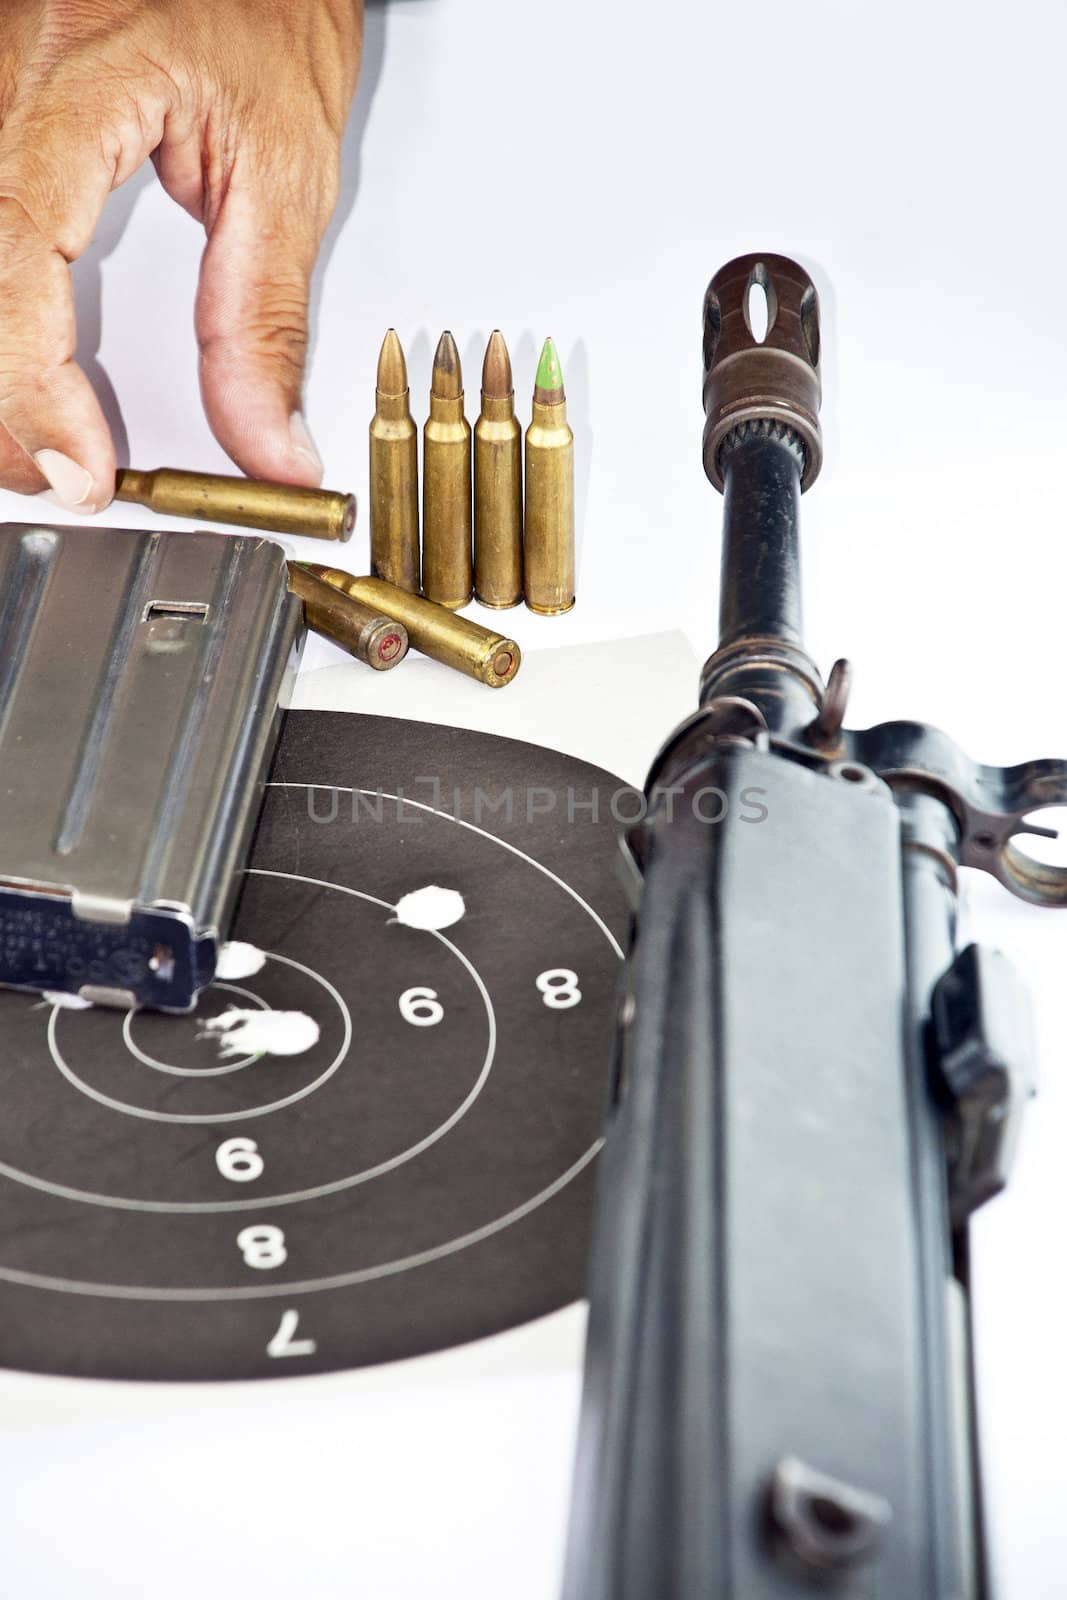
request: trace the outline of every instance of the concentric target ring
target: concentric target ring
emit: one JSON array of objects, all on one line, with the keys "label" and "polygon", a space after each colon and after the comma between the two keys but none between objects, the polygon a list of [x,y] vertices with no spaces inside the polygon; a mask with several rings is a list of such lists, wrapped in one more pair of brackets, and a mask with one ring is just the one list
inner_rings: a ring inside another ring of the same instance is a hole
[{"label": "concentric target ring", "polygon": [[[135,1212],[189,1215],[250,1212],[315,1200],[359,1186],[416,1158],[450,1132],[472,1107],[487,1083],[495,1057],[497,1037],[496,1015],[486,985],[474,965],[444,934],[433,930],[424,930],[452,953],[473,979],[486,1013],[488,1036],[486,1052],[473,1086],[454,1111],[423,1138],[389,1158],[342,1178],[288,1193],[252,1196],[222,1201],[176,1202],[138,1199],[98,1193],[44,1179],[0,1161],[0,1176],[64,1199],[97,1206]],[[287,873],[273,872],[263,876],[279,877],[335,890],[392,911],[396,908],[389,902],[347,886]],[[208,1120],[224,1124],[277,1109],[279,1104],[292,1104],[292,1098],[255,1110],[204,1119],[152,1113],[152,1120],[187,1122]],[[342,1001],[342,1014],[347,1023],[344,1043],[330,1069],[302,1091],[299,1099],[317,1087],[339,1066],[351,1040],[350,1014]],[[287,957],[266,951],[267,959],[285,962],[317,978],[325,987],[333,989],[326,979]],[[77,1085],[107,1105],[110,1100],[77,1081]],[[50,1046],[52,1039],[57,1008],[53,1010],[49,1031]],[[129,1110],[121,1101],[117,1108]]]}]

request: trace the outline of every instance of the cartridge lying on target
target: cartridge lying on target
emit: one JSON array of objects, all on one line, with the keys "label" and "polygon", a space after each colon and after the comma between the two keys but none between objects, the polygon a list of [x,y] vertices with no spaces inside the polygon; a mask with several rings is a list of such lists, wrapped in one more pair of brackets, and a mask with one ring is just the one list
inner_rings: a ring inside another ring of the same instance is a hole
[{"label": "cartridge lying on target", "polygon": [[353,495],[330,491],[231,476],[162,468],[144,472],[129,468],[116,472],[115,499],[145,506],[158,514],[230,524],[293,535],[345,542],[350,538],[355,525],[356,507]]},{"label": "cartridge lying on target", "polygon": [[377,578],[356,576],[342,570],[311,563],[299,563],[308,571],[325,583],[403,623],[413,648],[493,688],[503,687],[511,681],[519,670],[522,656],[516,643],[425,598],[412,595]]},{"label": "cartridge lying on target", "polygon": [[291,561],[289,565],[289,588],[303,601],[304,617],[308,628],[332,640],[357,659],[379,671],[391,669],[403,659],[408,649],[408,635],[404,626],[385,615],[380,610],[324,582],[305,567]]},{"label": "cartridge lying on target", "polygon": [[8,525],[0,528],[0,985],[63,991],[103,1004],[187,1011],[214,974],[217,948],[228,932],[243,863],[280,726],[280,708],[300,626],[300,603],[287,589],[284,550],[263,537]]}]

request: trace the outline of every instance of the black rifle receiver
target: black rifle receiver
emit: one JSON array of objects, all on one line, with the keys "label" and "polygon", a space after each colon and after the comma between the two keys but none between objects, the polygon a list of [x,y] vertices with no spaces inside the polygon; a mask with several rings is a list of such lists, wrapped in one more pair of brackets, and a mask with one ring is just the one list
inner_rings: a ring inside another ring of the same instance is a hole
[{"label": "black rifle receiver", "polygon": [[[1028,1001],[1008,963],[994,950],[954,944],[958,866],[980,867],[1035,905],[1067,905],[1067,870],[1039,864],[1014,844],[1034,811],[1067,802],[1067,761],[1034,761],[1008,770],[975,764],[944,734],[914,721],[845,730],[849,666],[839,660],[825,685],[801,643],[798,502],[821,466],[818,301],[808,274],[786,257],[742,256],[716,273],[705,300],[705,470],[724,496],[720,645],[703,670],[700,709],[668,740],[649,774],[647,816],[628,833],[636,912],[620,1010],[614,1097],[602,1163],[592,1260],[585,1380],[564,1600],[801,1600],[822,1593],[874,1600],[989,1600],[977,1463],[968,1286],[968,1217],[1007,1180],[1021,1109],[1035,1082]],[[748,319],[753,284],[764,290],[769,326],[758,341]]]}]

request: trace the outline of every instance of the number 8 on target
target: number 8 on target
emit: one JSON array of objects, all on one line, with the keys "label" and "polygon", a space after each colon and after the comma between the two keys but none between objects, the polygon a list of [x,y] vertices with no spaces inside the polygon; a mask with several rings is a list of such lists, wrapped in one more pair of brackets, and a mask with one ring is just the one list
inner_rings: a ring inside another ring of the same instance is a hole
[{"label": "number 8 on target", "polygon": [[536,986],[542,997],[543,1003],[551,1009],[568,1009],[580,1003],[582,995],[578,985],[578,975],[571,969],[558,968],[545,970],[536,978]]},{"label": "number 8 on target", "polygon": [[269,1224],[258,1224],[244,1228],[237,1236],[236,1244],[241,1252],[246,1266],[259,1270],[269,1270],[283,1265],[287,1259],[288,1252],[285,1246],[285,1236],[282,1228]]}]

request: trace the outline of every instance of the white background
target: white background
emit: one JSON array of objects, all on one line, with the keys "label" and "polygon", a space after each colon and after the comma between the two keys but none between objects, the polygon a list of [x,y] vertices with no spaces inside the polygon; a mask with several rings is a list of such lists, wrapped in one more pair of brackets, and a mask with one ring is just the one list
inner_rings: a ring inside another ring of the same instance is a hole
[{"label": "white background", "polygon": [[[352,665],[307,682],[307,700],[482,725],[571,747],[605,761],[633,778],[694,691],[684,650],[633,647],[630,673],[578,672],[582,657],[540,657],[561,647],[680,629],[701,659],[714,643],[718,503],[700,468],[700,306],[707,277],[731,255],[754,249],[793,253],[813,272],[822,294],[827,461],[804,505],[808,644],[825,668],[840,653],[855,661],[854,725],[913,715],[946,727],[979,759],[1002,762],[1067,752],[1061,622],[1067,583],[1064,219],[1062,84],[1067,18],[1059,6],[821,0],[751,6],[618,0],[403,0],[368,11],[364,76],[346,147],[345,192],[318,284],[307,412],[332,484],[366,495],[366,435],[378,343],[390,322],[401,332],[421,416],[432,348],[443,325],[456,331],[472,393],[487,332],[505,330],[525,401],[540,338],[552,332],[561,352],[578,446],[579,606],[564,620],[505,613],[530,658],[516,687],[498,696],[412,662],[380,682]],[[182,1391],[8,1377],[0,1383],[0,1589],[15,1600],[229,1594],[545,1600],[555,1595],[575,1402],[579,1312],[424,1363],[338,1378]],[[1028,970],[1039,1013],[1044,1075],[1013,1189],[977,1222],[978,1331],[985,1455],[997,1562],[1007,1600],[1051,1600],[1066,1593],[1067,1300],[1063,1264],[1067,919],[1018,907],[992,885],[969,889],[968,922]],[[112,199],[96,242],[76,270],[82,352],[133,464],[224,468],[198,409],[191,316],[200,238],[145,173]],[[63,521],[62,513],[0,494],[0,515]],[[365,567],[365,515],[347,564]],[[316,640],[309,668],[343,659]],[[110,520],[136,526],[141,513],[122,506]]]}]

